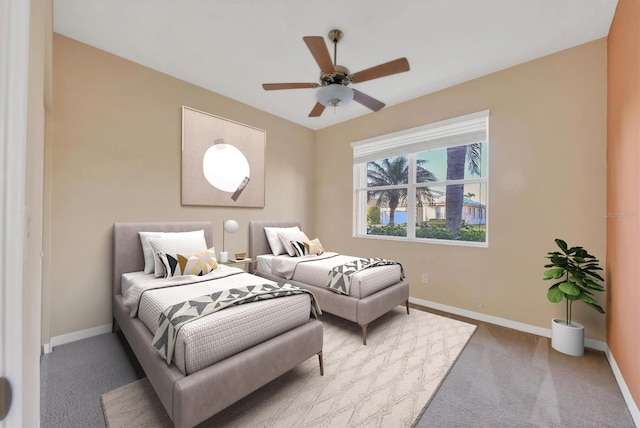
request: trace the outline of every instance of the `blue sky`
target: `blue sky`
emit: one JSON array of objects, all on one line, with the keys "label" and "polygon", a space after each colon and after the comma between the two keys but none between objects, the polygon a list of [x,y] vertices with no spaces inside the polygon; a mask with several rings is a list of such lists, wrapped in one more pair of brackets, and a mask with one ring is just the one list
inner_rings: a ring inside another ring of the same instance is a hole
[{"label": "blue sky", "polygon": [[[428,161],[423,167],[434,173],[438,181],[446,180],[447,152],[446,147],[441,149],[437,149],[425,152],[418,153],[418,159],[423,159]],[[487,156],[486,149],[486,144],[482,143],[481,162],[481,171],[486,173],[486,160]],[[465,178],[472,178],[468,171],[465,164]]]}]

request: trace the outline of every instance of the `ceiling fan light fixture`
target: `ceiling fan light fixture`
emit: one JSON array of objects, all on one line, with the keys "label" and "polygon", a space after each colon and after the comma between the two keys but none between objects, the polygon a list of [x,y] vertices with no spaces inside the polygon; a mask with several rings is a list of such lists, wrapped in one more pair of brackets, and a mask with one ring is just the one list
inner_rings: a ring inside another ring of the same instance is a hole
[{"label": "ceiling fan light fixture", "polygon": [[338,84],[331,84],[329,85],[320,87],[316,92],[316,98],[319,103],[325,106],[330,107],[328,106],[334,107],[346,104],[354,98],[354,93],[352,89],[346,86]]},{"label": "ceiling fan light fixture", "polygon": [[310,112],[308,117],[319,117],[324,111],[326,107],[337,107],[348,103],[352,100],[375,112],[385,107],[384,103],[355,89],[351,89],[348,85],[352,83],[359,83],[403,72],[409,71],[410,67],[407,59],[403,57],[351,74],[348,68],[337,64],[337,45],[343,34],[341,30],[335,29],[329,32],[328,36],[334,47],[334,58],[332,59],[324,39],[319,36],[304,36],[303,40],[321,70],[319,83],[266,83],[262,85],[264,90],[279,90],[317,88],[316,97],[317,101]]}]

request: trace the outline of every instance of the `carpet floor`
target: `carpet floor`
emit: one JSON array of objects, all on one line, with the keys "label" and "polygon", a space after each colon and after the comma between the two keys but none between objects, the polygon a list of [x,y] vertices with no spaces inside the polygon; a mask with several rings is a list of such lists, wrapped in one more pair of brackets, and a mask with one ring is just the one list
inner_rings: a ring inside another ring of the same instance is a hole
[{"label": "carpet floor", "polygon": [[[323,317],[324,337],[325,375],[320,377],[317,358],[311,358],[272,382],[198,426],[203,427],[411,427],[450,369],[475,330],[475,325],[420,311],[408,315],[401,306],[381,318],[374,328],[370,329],[366,346],[362,345],[361,338],[353,323],[336,317]],[[113,428],[157,426],[168,427],[172,425],[146,379],[102,395],[102,402],[108,426]]]},{"label": "carpet floor", "polygon": [[[635,428],[634,423],[604,352],[587,348],[583,357],[569,356],[556,351],[551,346],[550,339],[486,323],[476,323],[480,324],[474,336],[421,417],[415,428],[441,427],[476,428],[510,427],[517,428]],[[460,317],[453,318],[467,320]]]},{"label": "carpet floor", "polygon": [[[478,328],[417,422],[418,428],[435,427],[578,427],[591,428],[601,427],[634,428],[634,424],[604,353],[587,348],[584,357],[569,357],[554,351],[549,344],[549,339],[497,326],[429,310],[436,313],[476,324]],[[56,347],[52,353],[43,356],[41,362],[41,424],[42,428],[65,427],[105,427],[100,401],[101,395],[142,378],[144,375],[120,334],[105,334],[88,339]],[[358,339],[360,328],[351,322],[345,329]],[[384,323],[377,321],[370,326],[370,336]],[[324,314],[323,321],[336,317]],[[545,361],[550,365],[547,369],[541,370]],[[393,427],[398,425],[391,420],[388,426]],[[317,371],[317,358],[313,367]]]},{"label": "carpet floor", "polygon": [[41,417],[40,423],[42,428],[76,427],[105,427],[99,396],[109,391],[143,377],[144,373],[133,358],[124,337],[120,334],[109,333],[55,347],[52,353],[41,356]]}]

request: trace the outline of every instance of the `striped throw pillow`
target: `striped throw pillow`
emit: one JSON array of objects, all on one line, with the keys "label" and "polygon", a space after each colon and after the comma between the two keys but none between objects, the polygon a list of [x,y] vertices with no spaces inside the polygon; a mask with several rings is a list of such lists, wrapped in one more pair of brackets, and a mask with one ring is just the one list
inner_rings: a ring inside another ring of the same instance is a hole
[{"label": "striped throw pillow", "polygon": [[322,255],[325,251],[323,247],[318,238],[315,239],[308,242],[298,241],[291,240],[290,242],[293,248],[294,248],[295,256],[298,257],[309,255]]}]

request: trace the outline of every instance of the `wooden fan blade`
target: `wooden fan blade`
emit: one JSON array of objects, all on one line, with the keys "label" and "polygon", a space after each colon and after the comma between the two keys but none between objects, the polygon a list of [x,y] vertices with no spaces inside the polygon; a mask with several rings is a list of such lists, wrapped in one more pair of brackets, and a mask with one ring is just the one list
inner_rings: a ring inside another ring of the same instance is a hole
[{"label": "wooden fan blade", "polygon": [[385,107],[385,103],[384,103],[361,92],[353,88],[354,96],[353,100],[376,112]]},{"label": "wooden fan blade", "polygon": [[351,75],[351,82],[358,83],[378,78],[403,72],[409,71],[410,67],[407,59],[404,57],[360,71]]},{"label": "wooden fan blade", "polygon": [[262,84],[263,90],[273,90],[294,89],[311,88],[315,88],[320,85],[316,83],[266,83]]},{"label": "wooden fan blade", "polygon": [[319,65],[320,69],[323,74],[331,74],[335,72],[334,66],[329,52],[323,37],[317,36],[305,36],[303,39],[318,65]]},{"label": "wooden fan blade", "polygon": [[308,116],[311,117],[319,117],[323,112],[325,108],[326,107],[318,102],[313,108],[309,114]]}]

